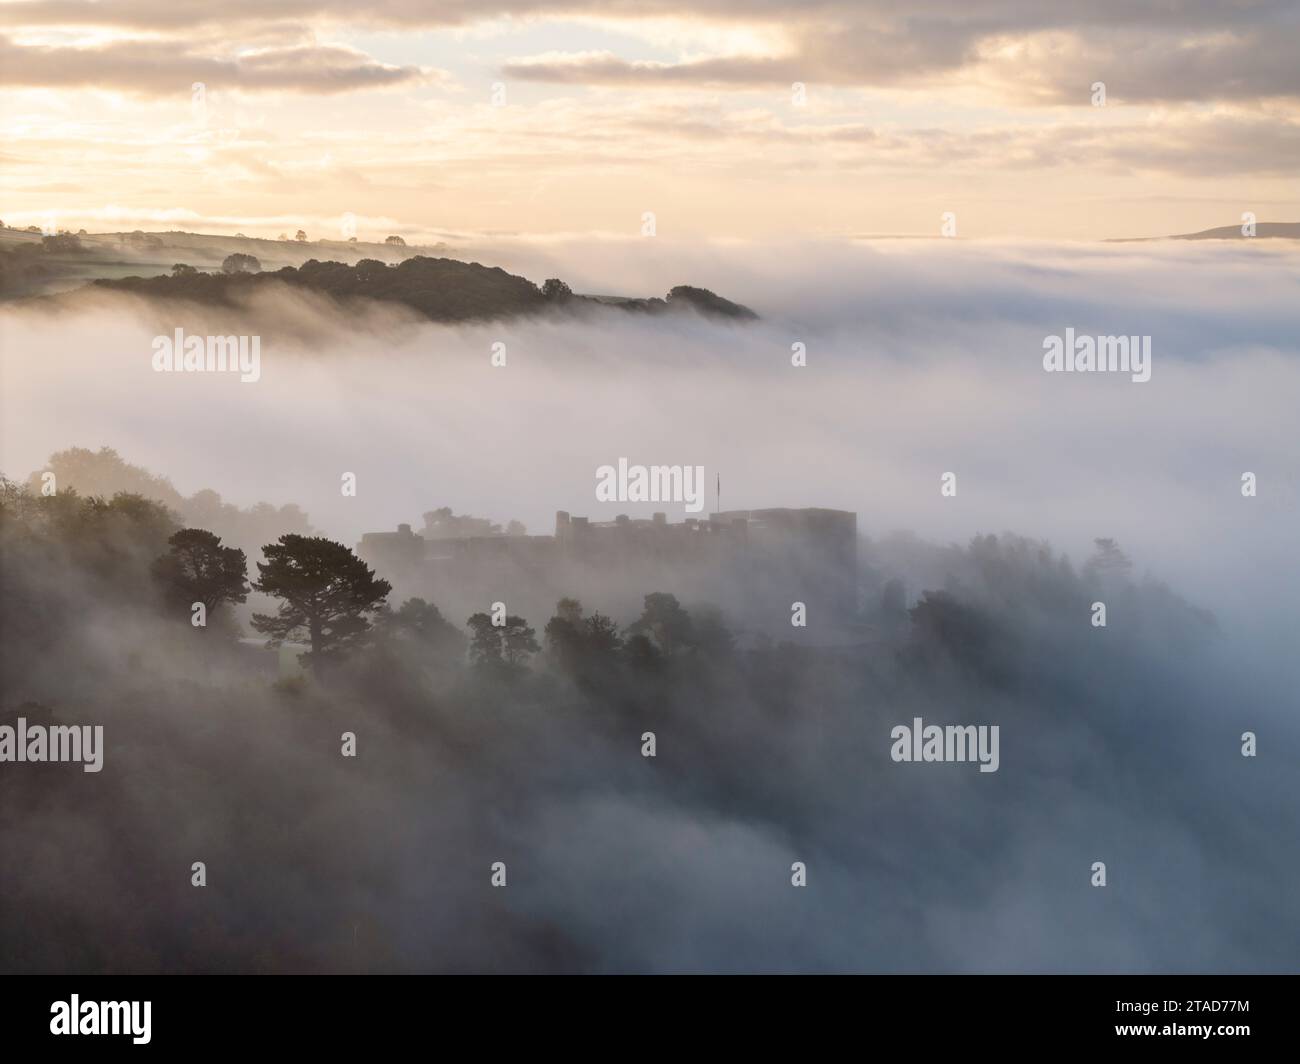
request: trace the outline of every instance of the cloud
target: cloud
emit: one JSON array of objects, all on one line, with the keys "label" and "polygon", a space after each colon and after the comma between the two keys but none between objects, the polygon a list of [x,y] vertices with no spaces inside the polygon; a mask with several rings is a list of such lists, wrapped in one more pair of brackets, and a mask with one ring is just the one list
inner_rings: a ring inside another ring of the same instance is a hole
[{"label": "cloud", "polygon": [[[938,80],[991,78],[1021,101],[1062,103],[1078,99],[1092,80],[1106,80],[1123,99],[1174,101],[1300,99],[1300,34],[1289,3],[1273,0],[1237,6],[1200,2],[1180,5],[1175,13],[1157,0],[1107,0],[1083,6],[1066,0],[1007,0],[974,6],[961,0],[927,0],[902,7],[890,0],[816,0],[795,6],[772,0],[506,0],[431,5],[410,0],[380,0],[363,8],[337,0],[311,4],[300,0],[245,0],[213,7],[169,3],[164,0],[123,0],[110,4],[35,0],[0,6],[0,25],[31,27],[99,27],[175,35],[201,26],[236,40],[284,22],[366,28],[465,26],[506,16],[559,23],[578,17],[625,23],[634,34],[637,22],[658,18],[703,24],[778,28],[791,45],[789,54],[680,56],[675,62],[581,52],[542,61],[520,57],[504,65],[511,76],[549,82],[619,85],[777,86],[794,80],[838,86],[933,86]],[[1023,67],[1027,59],[1032,73],[1022,84],[1004,75]]]},{"label": "cloud", "polygon": [[94,47],[20,46],[0,37],[0,84],[17,87],[109,89],[144,95],[174,95],[188,92],[192,83],[250,91],[280,91],[323,94],[428,83],[446,77],[439,72],[416,66],[397,66],[381,63],[358,50],[343,45],[307,44],[263,49],[222,56],[181,49],[169,41],[122,41]]},{"label": "cloud", "polygon": [[1227,29],[1199,34],[1181,26],[1150,29],[1112,28],[989,38],[980,42],[970,72],[973,78],[995,84],[1009,98],[1048,104],[1082,104],[1088,101],[1093,82],[1105,83],[1109,100],[1130,103],[1170,103],[1208,101],[1251,101],[1269,99],[1300,100],[1300,30],[1288,23],[1264,29]]},{"label": "cloud", "polygon": [[[879,3],[818,2],[793,8],[765,0],[624,2],[491,0],[480,6],[380,3],[364,9],[274,1],[195,9],[153,2],[0,4],[0,22],[31,16],[0,43],[0,81],[14,88],[5,127],[16,154],[8,213],[70,212],[68,191],[89,165],[103,174],[106,199],[147,209],[181,207],[204,217],[281,215],[290,197],[310,215],[384,212],[410,227],[624,232],[649,208],[678,233],[933,232],[939,211],[961,209],[964,235],[1120,236],[1200,229],[1267,202],[1296,204],[1284,185],[1300,157],[1300,112],[1294,104],[1293,32],[1275,3],[1230,10],[1198,3],[1171,15],[1150,4],[1103,3],[1098,9],[1008,0],[974,9],[940,0],[911,5],[906,15]],[[390,56],[361,30],[452,26],[446,33],[408,33]],[[447,59],[449,39],[472,23],[502,32]],[[1151,177],[1169,177],[1158,219],[1133,205],[1152,191]],[[195,80],[211,87],[201,129],[187,103]],[[509,105],[489,107],[488,85],[505,78]],[[1091,84],[1106,82],[1108,107],[1090,106]],[[807,106],[794,106],[789,87],[807,84]],[[128,101],[81,91],[101,87],[132,94]],[[423,92],[454,77],[461,93]],[[455,74],[412,64],[426,56]],[[1176,207],[1199,195],[1204,210]]]},{"label": "cloud", "polygon": [[502,71],[505,76],[534,81],[572,84],[633,85],[676,84],[766,86],[796,80],[804,69],[797,60],[763,57],[727,57],[707,58],[678,63],[651,61],[628,61],[608,52],[556,53],[513,60],[505,64]]},{"label": "cloud", "polygon": [[[1086,104],[1092,82],[1105,80],[1115,100],[1153,102],[1227,100],[1300,99],[1300,30],[1280,3],[1217,11],[1200,4],[1171,17],[1162,4],[1106,4],[1086,10],[1077,5],[1028,2],[978,6],[954,2],[910,5],[904,15],[892,3],[814,4],[779,13],[780,22],[793,46],[784,54],[695,56],[674,61],[628,59],[604,51],[524,57],[506,63],[504,74],[533,81],[618,86],[782,87],[793,81],[839,86],[932,88],[956,84],[994,84],[1006,99],[1023,103]],[[746,8],[706,6],[695,9],[700,18],[772,20],[777,13],[766,3],[751,3]]]}]

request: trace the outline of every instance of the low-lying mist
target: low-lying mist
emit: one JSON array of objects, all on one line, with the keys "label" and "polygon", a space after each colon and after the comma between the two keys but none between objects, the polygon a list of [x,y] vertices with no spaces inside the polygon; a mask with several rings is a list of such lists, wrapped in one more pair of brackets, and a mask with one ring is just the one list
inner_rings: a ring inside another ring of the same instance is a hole
[{"label": "low-lying mist", "polygon": [[[1300,579],[1286,566],[1300,499],[1300,440],[1289,424],[1300,385],[1296,335],[1297,253],[1261,245],[965,245],[947,241],[876,242],[870,245],[706,249],[647,242],[484,249],[483,260],[532,276],[560,275],[580,291],[650,294],[687,280],[754,307],[764,320],[750,325],[605,314],[579,319],[527,319],[454,328],[419,323],[407,312],[376,306],[338,311],[300,293],[258,303],[246,313],[150,307],[92,292],[52,313],[42,304],[2,309],[4,413],[0,468],[24,476],[60,447],[110,444],[139,464],[164,471],[185,492],[212,485],[234,502],[294,501],[345,543],[445,505],[550,532],[557,508],[606,520],[622,510],[643,517],[656,506],[595,502],[595,467],[615,461],[704,465],[710,483],[720,476],[724,509],[811,504],[854,510],[868,535],[904,528],[945,542],[1005,529],[1046,538],[1078,558],[1098,535],[1112,536],[1163,577],[1202,583],[1219,607],[1254,613],[1250,576],[1265,570],[1300,602]],[[188,332],[261,335],[262,380],[153,372],[151,340],[178,327]],[[1152,336],[1152,378],[1139,384],[1122,374],[1048,374],[1042,369],[1043,339],[1070,326],[1079,333]],[[1240,475],[1257,473],[1259,496],[1242,499]],[[941,498],[938,478],[957,472],[957,497]],[[359,478],[355,499],[339,492],[344,471]],[[795,342],[806,345],[807,367],[790,365]],[[1234,554],[1250,559],[1247,572],[1224,572]],[[505,343],[505,367],[491,365],[496,343]]]},{"label": "low-lying mist", "polygon": [[[550,533],[557,509],[603,521],[682,505],[596,502],[596,467],[617,462],[704,465],[710,511],[719,476],[722,509],[820,506],[858,513],[865,620],[881,638],[861,660],[825,659],[787,647],[704,654],[644,674],[626,663],[583,683],[538,661],[524,679],[360,658],[330,682],[286,693],[250,647],[201,645],[144,599],[123,609],[109,576],[85,577],[70,549],[5,557],[4,710],[36,702],[66,722],[106,724],[106,769],[96,776],[45,765],[35,785],[6,765],[4,894],[17,900],[0,923],[0,967],[12,970],[1284,970],[1294,966],[1297,860],[1295,631],[1300,630],[1297,251],[1248,244],[1002,245],[925,242],[704,248],[653,241],[478,249],[480,261],[594,294],[658,295],[677,283],[703,286],[759,312],[749,325],[608,311],[447,327],[379,306],[344,308],[288,291],[230,310],[152,305],[104,292],[0,307],[0,472],[22,481],[61,448],[110,446],[189,493],[211,487],[237,505],[297,503],[318,532],[347,544],[443,505]],[[889,729],[913,720],[1002,726],[1001,769],[891,762]],[[152,338],[173,332],[261,336],[261,378],[152,371]],[[1152,376],[1043,372],[1043,338],[1065,332],[1152,337]],[[1099,536],[1115,539],[1136,567],[1111,585],[1084,567]],[[887,612],[882,589],[900,580],[911,617]],[[356,762],[338,757],[342,730],[362,738]],[[208,861],[211,886],[189,887],[192,860]],[[1105,630],[1087,623],[1095,596],[1111,607]],[[490,888],[488,866],[508,862],[509,887]],[[144,546],[123,548],[121,566],[146,566]],[[950,593],[936,623],[922,593]],[[809,887],[790,886],[791,862],[807,863]],[[1258,733],[1259,757],[1242,758],[1240,736]],[[1107,862],[1109,885],[1089,885],[1092,862]],[[639,755],[644,731],[658,733],[658,757]]]}]

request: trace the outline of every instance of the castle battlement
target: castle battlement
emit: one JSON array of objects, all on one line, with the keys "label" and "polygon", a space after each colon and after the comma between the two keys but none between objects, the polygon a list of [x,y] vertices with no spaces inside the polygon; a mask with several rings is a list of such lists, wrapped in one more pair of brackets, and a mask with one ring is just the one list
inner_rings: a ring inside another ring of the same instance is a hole
[{"label": "castle battlement", "polygon": [[736,510],[670,523],[663,512],[644,519],[621,515],[605,522],[557,511],[553,536],[507,532],[483,519],[453,516],[446,508],[427,515],[424,535],[403,524],[394,532],[365,533],[356,553],[403,594],[424,596],[452,611],[493,601],[522,603],[511,612],[549,610],[560,597],[573,596],[607,612],[638,607],[641,596],[652,591],[670,591],[686,601],[706,601],[747,618],[789,618],[790,603],[801,600],[824,617],[850,618],[857,610],[857,514],[821,508]]}]

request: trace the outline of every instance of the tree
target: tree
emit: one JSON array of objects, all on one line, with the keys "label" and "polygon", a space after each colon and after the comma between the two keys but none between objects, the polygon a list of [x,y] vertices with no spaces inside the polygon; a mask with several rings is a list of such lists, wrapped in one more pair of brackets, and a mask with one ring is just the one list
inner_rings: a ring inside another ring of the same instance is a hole
[{"label": "tree", "polygon": [[503,657],[507,666],[514,668],[522,667],[529,656],[541,649],[535,638],[535,631],[523,618],[516,616],[508,616],[502,632],[503,644]]},{"label": "tree", "polygon": [[407,246],[405,241],[400,235],[391,235],[385,238],[385,244],[397,246]]},{"label": "tree", "polygon": [[587,649],[594,656],[613,655],[622,648],[623,640],[618,631],[618,625],[613,619],[596,611],[584,622],[584,633]]},{"label": "tree", "polygon": [[1114,581],[1119,582],[1126,580],[1133,565],[1113,538],[1098,538],[1094,540],[1096,550],[1093,555],[1085,564],[1083,571],[1085,578],[1092,579],[1100,578],[1104,582]]},{"label": "tree", "polygon": [[255,273],[260,272],[261,268],[259,260],[253,255],[242,253],[234,253],[223,259],[222,270],[224,274],[233,274],[242,272]]},{"label": "tree", "polygon": [[42,246],[44,251],[52,253],[70,253],[80,251],[82,247],[80,239],[65,230],[52,235],[46,235],[42,237]]},{"label": "tree", "polygon": [[963,601],[948,590],[923,591],[919,602],[907,611],[912,621],[911,641],[903,657],[915,671],[932,669],[938,659],[944,656],[988,683],[998,685],[1005,684],[1013,673],[1014,652],[1009,648],[1010,633],[989,613]]},{"label": "tree", "polygon": [[517,671],[521,669],[530,655],[541,649],[535,638],[535,632],[522,617],[507,615],[504,626],[495,626],[488,614],[480,612],[471,616],[467,622],[472,634],[469,652],[471,663],[478,668],[488,670]]},{"label": "tree", "polygon": [[468,618],[467,624],[471,631],[469,654],[471,664],[477,668],[484,669],[499,668],[502,662],[502,629],[494,625],[491,618],[487,613],[479,612]]},{"label": "tree", "polygon": [[278,235],[278,240],[283,242],[289,240],[287,233],[282,233]]},{"label": "tree", "polygon": [[676,596],[669,593],[652,593],[645,596],[643,613],[628,629],[632,635],[645,635],[652,639],[657,648],[668,656],[691,644],[693,637],[693,625],[689,613],[682,608]]},{"label": "tree", "polygon": [[647,672],[657,670],[662,662],[662,655],[650,638],[643,634],[635,634],[628,639],[623,649],[623,655],[628,663],[634,670]]},{"label": "tree", "polygon": [[378,612],[392,585],[376,577],[373,570],[344,545],[324,538],[287,534],[262,549],[268,561],[257,565],[261,578],[252,585],[256,590],[283,599],[276,616],[254,614],[252,628],[269,636],[270,646],[277,646],[294,635],[305,633],[310,646],[309,660],[314,664],[336,658],[357,645],[371,628],[367,614]]},{"label": "tree", "polygon": [[300,229],[295,232],[295,241],[304,242],[307,240],[307,236],[304,230]]},{"label": "tree", "polygon": [[541,289],[541,293],[547,300],[555,302],[566,302],[571,299],[573,294],[569,285],[556,277],[545,280]]},{"label": "tree", "polygon": [[617,624],[610,618],[597,612],[584,618],[582,604],[577,599],[563,598],[557,604],[556,613],[547,624],[544,633],[549,654],[563,670],[581,681],[588,678],[592,670],[610,663],[623,645]]},{"label": "tree", "polygon": [[520,521],[512,519],[508,523],[505,529],[505,535],[510,536],[522,536],[526,535],[527,530],[525,525]]},{"label": "tree", "polygon": [[128,619],[138,610],[152,612],[158,608],[157,590],[149,569],[178,527],[163,506],[137,496],[120,494],[111,500],[83,496],[70,487],[50,496],[32,493],[0,474],[0,626],[0,673],[6,693],[27,684],[49,685],[50,677],[37,678],[54,663],[82,661],[86,655],[84,638],[97,626],[84,627],[87,606],[107,608],[117,618]]},{"label": "tree", "polygon": [[54,472],[59,492],[74,487],[85,495],[109,498],[118,494],[139,495],[155,500],[174,510],[182,508],[184,499],[167,478],[153,474],[141,467],[127,463],[113,448],[101,447],[97,453],[86,448],[75,447],[51,454],[42,470],[32,472],[27,482],[28,490],[40,494],[43,471]]},{"label": "tree", "polygon": [[372,281],[383,276],[388,271],[388,266],[379,260],[368,258],[363,258],[357,262],[354,268],[358,277],[362,281]]},{"label": "tree", "polygon": [[205,529],[188,528],[177,532],[169,538],[170,551],[156,560],[153,566],[153,574],[165,587],[170,597],[184,605],[201,602],[209,614],[225,602],[243,603],[247,598],[246,558],[243,551],[232,547],[222,547],[220,537]]},{"label": "tree", "polygon": [[623,646],[623,638],[615,621],[600,612],[582,618],[582,604],[574,598],[563,598],[555,606],[555,615],[546,624],[546,649],[552,661],[581,688],[597,691],[609,691],[613,673],[619,664],[619,653]]},{"label": "tree", "polygon": [[181,263],[177,263],[172,266],[170,271],[172,276],[185,276],[198,274],[198,270],[192,265]]},{"label": "tree", "polygon": [[581,626],[583,622],[583,607],[577,599],[566,597],[557,602],[556,613],[545,626],[544,635],[548,653],[565,671],[573,671],[581,655]]},{"label": "tree", "polygon": [[445,619],[437,607],[421,598],[409,598],[395,611],[385,605],[376,613],[375,628],[381,639],[404,644],[443,660],[456,657],[464,652],[466,640],[462,632]]}]

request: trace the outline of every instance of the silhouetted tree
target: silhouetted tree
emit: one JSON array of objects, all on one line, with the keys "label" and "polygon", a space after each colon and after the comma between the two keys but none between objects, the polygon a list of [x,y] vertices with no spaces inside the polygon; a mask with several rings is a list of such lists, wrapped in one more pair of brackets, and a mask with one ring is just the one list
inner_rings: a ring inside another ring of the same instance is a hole
[{"label": "silhouetted tree", "polygon": [[262,549],[268,561],[257,565],[261,578],[252,585],[255,589],[283,600],[276,616],[254,614],[252,628],[270,637],[269,644],[276,647],[296,633],[305,633],[311,648],[310,659],[314,664],[338,656],[357,644],[371,627],[367,614],[377,612],[392,587],[387,581],[376,578],[372,569],[344,545],[324,538],[287,534]]},{"label": "silhouetted tree", "polygon": [[547,300],[555,302],[566,302],[571,299],[573,294],[569,285],[558,278],[549,278],[543,284],[541,290],[542,294]]},{"label": "silhouetted tree", "polygon": [[224,602],[243,603],[247,598],[246,558],[243,551],[232,547],[223,547],[218,536],[204,529],[188,528],[177,532],[169,538],[170,551],[156,560],[153,567],[154,577],[164,584],[169,598],[183,605],[201,602],[210,614]]},{"label": "silhouetted tree", "polygon": [[693,637],[693,627],[690,615],[683,609],[675,596],[669,593],[652,593],[645,596],[643,613],[628,629],[631,635],[645,635],[652,639],[659,650],[670,656],[691,644]]},{"label": "silhouetted tree", "polygon": [[440,659],[456,658],[464,652],[466,641],[464,634],[453,624],[445,619],[437,607],[421,598],[409,598],[396,611],[384,605],[375,615],[375,630],[381,639],[406,643],[418,651],[427,652]]},{"label": "silhouetted tree", "polygon": [[649,637],[643,634],[634,634],[628,638],[623,649],[623,655],[625,659],[632,668],[639,671],[651,671],[660,667],[663,656],[654,643]]},{"label": "silhouetted tree", "polygon": [[47,235],[42,237],[42,246],[45,251],[51,253],[70,253],[80,251],[82,247],[81,241],[77,236],[66,231],[62,231],[54,235]]},{"label": "silhouetted tree", "polygon": [[545,639],[549,656],[562,672],[574,679],[582,687],[592,687],[616,665],[618,653],[623,644],[617,625],[612,619],[597,612],[584,618],[581,604],[577,599],[565,598],[557,602],[556,613],[545,626]]},{"label": "silhouetted tree", "polygon": [[244,272],[253,273],[261,272],[261,264],[255,256],[243,253],[233,253],[224,259],[222,265],[222,272],[226,274],[232,274]]},{"label": "silhouetted tree", "polygon": [[471,664],[477,668],[484,669],[498,668],[502,663],[502,628],[493,625],[490,615],[479,611],[467,619],[467,624],[471,631],[469,654]]},{"label": "silhouetted tree", "polygon": [[583,607],[577,599],[566,597],[557,602],[555,615],[549,620],[544,630],[544,637],[549,655],[565,672],[572,672],[576,667],[580,658],[582,638],[580,627],[583,622]]},{"label": "silhouetted tree", "polygon": [[171,275],[176,277],[194,275],[199,272],[194,266],[183,263],[176,263],[170,268]]},{"label": "silhouetted tree", "polygon": [[904,657],[913,667],[922,670],[932,668],[938,655],[945,655],[952,661],[992,684],[1003,684],[1009,677],[1010,648],[1006,645],[1010,635],[988,612],[960,600],[951,591],[923,591],[920,601],[908,611],[913,623],[912,641]]},{"label": "silhouetted tree", "polygon": [[295,232],[295,241],[304,242],[307,240],[307,235],[304,230],[300,229]]},{"label": "silhouetted tree", "polygon": [[[10,548],[31,549],[43,565],[57,558],[57,565],[90,579],[119,606],[128,602],[155,601],[150,569],[154,561],[168,549],[168,540],[178,527],[167,507],[137,494],[117,492],[110,500],[98,495],[88,497],[60,484],[57,494],[46,496],[1,478],[3,501],[0,505],[0,538],[6,538]],[[20,552],[0,552],[0,603],[11,608],[20,600],[7,600],[3,587],[6,580],[20,576],[24,563]],[[15,639],[22,624],[12,619],[2,639]]]},{"label": "silhouetted tree", "polygon": [[535,631],[523,618],[516,616],[508,616],[502,632],[503,640],[503,659],[509,667],[521,667],[530,656],[541,649],[535,638]]},{"label": "silhouetted tree", "polygon": [[489,614],[480,612],[471,616],[467,623],[472,633],[469,651],[471,663],[478,669],[511,672],[520,670],[529,656],[541,649],[535,638],[535,632],[522,617],[508,615],[503,626],[493,625]]},{"label": "silhouetted tree", "polygon": [[1125,580],[1132,568],[1132,564],[1113,538],[1098,538],[1094,540],[1095,548],[1094,555],[1084,564],[1083,575],[1089,579],[1095,578]]},{"label": "silhouetted tree", "polygon": [[407,246],[405,241],[400,235],[391,235],[385,238],[385,244],[397,246]]},{"label": "silhouetted tree", "polygon": [[623,647],[623,640],[618,630],[618,625],[608,616],[596,612],[584,621],[585,644],[594,655],[599,656],[613,655]]}]

